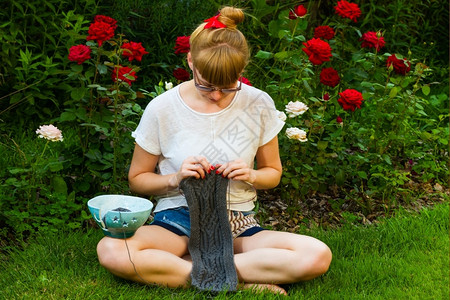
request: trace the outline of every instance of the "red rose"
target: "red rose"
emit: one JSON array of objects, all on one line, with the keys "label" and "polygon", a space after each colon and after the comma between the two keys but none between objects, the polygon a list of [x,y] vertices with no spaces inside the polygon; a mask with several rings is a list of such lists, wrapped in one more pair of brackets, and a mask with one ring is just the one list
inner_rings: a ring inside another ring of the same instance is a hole
[{"label": "red rose", "polygon": [[325,101],[329,101],[330,97],[328,93],[325,93],[323,96],[323,100]]},{"label": "red rose", "polygon": [[174,49],[175,49],[175,54],[188,53],[190,50],[190,46],[189,39],[190,41],[190,36],[180,36],[178,37],[177,37]]},{"label": "red rose", "polygon": [[178,80],[182,81],[186,81],[190,79],[190,73],[184,69],[180,68],[178,68],[173,71],[173,76]]},{"label": "red rose", "polygon": [[251,82],[245,77],[241,77],[241,79],[242,83],[246,84],[250,86],[252,86]]},{"label": "red rose", "polygon": [[114,19],[108,16],[100,15],[96,15],[94,18],[94,22],[102,22],[110,24],[114,29],[114,31],[117,27],[116,23],[118,22]]},{"label": "red rose", "polygon": [[383,47],[385,46],[385,42],[384,37],[381,36],[381,34],[371,31],[364,33],[361,38],[360,41],[362,41],[361,47],[374,48],[375,48],[377,52]]},{"label": "red rose", "polygon": [[334,30],[330,26],[326,25],[322,26],[319,26],[315,28],[314,34],[314,38],[322,38],[328,40],[330,40],[334,38],[335,34]]},{"label": "red rose", "polygon": [[399,74],[404,75],[410,71],[411,67],[411,63],[407,60],[405,58],[401,59],[399,59],[394,55],[396,54],[391,54],[393,55],[389,56],[386,62],[388,68],[392,65],[395,72],[395,73]]},{"label": "red rose", "polygon": [[329,59],[332,55],[331,52],[331,48],[329,44],[326,42],[319,39],[314,38],[302,44],[306,47],[301,49],[308,55],[310,61],[315,65],[319,65],[325,62],[331,60]]},{"label": "red rose", "polygon": [[343,1],[338,1],[337,5],[335,9],[336,14],[340,15],[341,17],[350,19],[355,22],[357,22],[357,18],[361,16],[361,11],[357,4],[353,3],[349,3],[348,1],[342,0]]},{"label": "red rose", "polygon": [[325,85],[332,87],[334,87],[340,82],[340,78],[337,71],[331,67],[327,68],[323,68],[321,71],[320,76],[320,82]]},{"label": "red rose", "polygon": [[356,90],[352,89],[347,89],[340,93],[339,92],[340,97],[338,100],[339,104],[343,107],[344,110],[350,110],[354,111],[356,108],[361,108],[362,101],[364,100],[361,93]]},{"label": "red rose", "polygon": [[90,27],[89,27],[87,40],[96,40],[98,44],[99,47],[101,47],[102,43],[110,39],[114,36],[114,33],[115,27],[108,23],[101,21],[96,21],[98,22],[91,23]]},{"label": "red rose", "polygon": [[72,46],[69,50],[68,59],[71,61],[75,61],[79,64],[81,64],[85,61],[91,58],[90,56],[91,50],[88,46],[84,45],[75,45],[77,46]]},{"label": "red rose", "polygon": [[118,80],[128,83],[131,87],[131,83],[135,81],[137,78],[135,71],[134,72],[132,68],[125,66],[119,66],[114,68],[112,75],[112,79],[115,83]]},{"label": "red rose", "polygon": [[293,11],[291,10],[289,13],[289,19],[296,19],[296,18],[305,16],[307,14],[307,10],[303,5],[299,5],[295,7]]},{"label": "red rose", "polygon": [[343,119],[339,116],[336,117],[336,122],[340,124],[343,123]]},{"label": "red rose", "polygon": [[148,54],[145,50],[141,43],[131,42],[127,43],[124,43],[121,48],[124,49],[122,53],[123,56],[128,57],[128,58],[130,62],[134,59],[141,61],[143,55]]}]

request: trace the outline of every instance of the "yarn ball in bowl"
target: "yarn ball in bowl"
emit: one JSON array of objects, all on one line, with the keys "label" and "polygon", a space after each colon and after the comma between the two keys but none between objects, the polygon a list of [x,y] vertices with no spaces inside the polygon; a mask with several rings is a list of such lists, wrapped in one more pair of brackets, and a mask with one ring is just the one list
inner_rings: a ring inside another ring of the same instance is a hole
[{"label": "yarn ball in bowl", "polygon": [[124,195],[102,195],[93,198],[88,201],[88,207],[95,221],[103,231],[103,233],[107,236],[115,238],[128,238],[134,235],[135,231],[147,221],[150,215],[153,206],[152,202],[147,199],[139,197]]}]

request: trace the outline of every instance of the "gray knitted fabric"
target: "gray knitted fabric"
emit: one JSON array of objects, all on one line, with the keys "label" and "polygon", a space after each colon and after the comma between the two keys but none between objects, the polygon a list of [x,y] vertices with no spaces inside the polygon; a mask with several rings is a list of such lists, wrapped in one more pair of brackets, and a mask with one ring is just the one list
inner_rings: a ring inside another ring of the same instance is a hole
[{"label": "gray knitted fabric", "polygon": [[236,269],[234,264],[233,245],[233,241],[227,214],[226,196],[228,183],[228,179],[213,173],[207,174],[205,179],[196,179],[192,177],[183,180],[180,184],[187,201],[189,207],[191,231],[188,247],[193,263],[193,268],[191,274],[191,284],[200,290],[217,292],[222,291],[235,291],[237,287],[238,281]]}]

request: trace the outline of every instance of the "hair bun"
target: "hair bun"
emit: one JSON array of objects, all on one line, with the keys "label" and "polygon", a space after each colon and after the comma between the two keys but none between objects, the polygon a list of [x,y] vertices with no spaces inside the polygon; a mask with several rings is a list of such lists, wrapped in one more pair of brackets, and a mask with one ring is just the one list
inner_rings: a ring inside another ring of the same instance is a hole
[{"label": "hair bun", "polygon": [[229,28],[236,28],[236,26],[244,21],[244,14],[243,10],[238,8],[227,6],[223,7],[220,11],[220,15],[219,20]]}]

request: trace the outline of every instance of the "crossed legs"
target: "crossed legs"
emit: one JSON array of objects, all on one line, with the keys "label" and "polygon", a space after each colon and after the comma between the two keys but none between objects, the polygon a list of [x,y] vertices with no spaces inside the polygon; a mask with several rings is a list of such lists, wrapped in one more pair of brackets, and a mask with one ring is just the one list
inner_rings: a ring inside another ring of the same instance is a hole
[{"label": "crossed legs", "polygon": [[235,262],[240,280],[250,283],[265,283],[284,284],[302,281],[309,280],[321,275],[327,271],[332,259],[332,255],[330,249],[322,242],[312,237],[285,232],[269,231],[263,231],[250,237],[238,238],[235,242]]},{"label": "crossed legs", "polygon": [[192,267],[191,262],[181,258],[188,253],[188,238],[185,236],[179,236],[159,226],[142,226],[136,231],[135,235],[128,239],[126,245],[124,240],[105,237],[97,244],[97,252],[100,264],[117,276],[130,280],[147,284],[156,284],[169,287],[179,287],[188,285],[189,277]]},{"label": "crossed legs", "polygon": [[[326,272],[331,262],[332,255],[330,249],[322,242],[312,237],[284,232],[268,231],[262,231],[252,236],[239,238],[234,240],[235,262],[239,281],[252,285],[283,284],[312,279]],[[105,237],[98,243],[97,250],[100,264],[117,276],[127,279],[147,284],[155,284],[170,287],[188,287],[192,265],[188,255],[188,238],[184,236],[179,236],[159,226],[143,226],[137,230],[134,236],[128,239],[126,245],[124,240]]]}]

